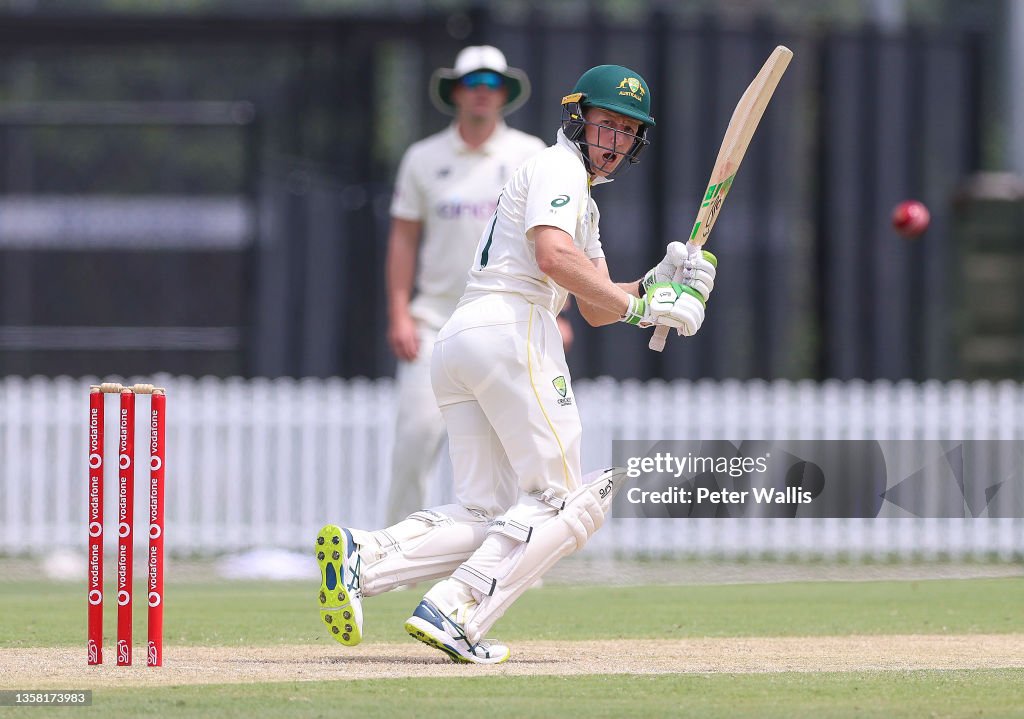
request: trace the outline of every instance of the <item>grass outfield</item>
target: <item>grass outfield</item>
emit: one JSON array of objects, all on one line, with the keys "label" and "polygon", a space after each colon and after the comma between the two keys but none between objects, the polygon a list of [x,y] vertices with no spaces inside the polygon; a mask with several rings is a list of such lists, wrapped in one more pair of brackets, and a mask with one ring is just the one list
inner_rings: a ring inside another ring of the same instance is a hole
[{"label": "grass outfield", "polygon": [[[596,588],[553,586],[527,592],[496,626],[502,639],[653,639],[730,636],[802,636],[868,634],[1024,633],[1024,578],[999,579],[856,582],[801,582],[765,584]],[[216,583],[167,585],[166,594],[165,640],[168,645],[225,646],[291,644],[328,640],[317,615],[316,584],[286,583]],[[0,647],[85,645],[85,586],[72,583],[0,583]],[[387,593],[364,601],[366,641],[407,642],[403,624],[422,596],[419,590]],[[105,626],[108,644],[112,644],[117,603],[105,602]],[[145,606],[135,602],[135,639],[145,637]],[[136,590],[135,599],[145,596],[140,586]]]},{"label": "grass outfield", "polygon": [[[738,673],[635,674],[611,661],[606,673],[569,676],[546,676],[542,662],[535,676],[511,676],[494,667],[472,667],[445,677],[131,687],[105,686],[96,689],[93,711],[170,716],[307,716],[402,717],[477,712],[494,712],[503,717],[554,716],[568,710],[585,717],[697,715],[701,716],[1024,716],[1024,671],[1018,668],[835,672],[826,660],[819,671]],[[527,593],[492,632],[511,643],[516,662],[516,641],[561,641],[570,653],[576,641],[621,639],[625,646],[642,651],[644,639],[687,641],[696,638],[879,636],[888,635],[1024,635],[1024,578],[864,582],[819,582],[682,587],[547,587]],[[267,647],[308,644],[310,656],[344,654],[324,633],[315,608],[315,584],[225,583],[167,585],[166,662],[173,665],[176,647]],[[15,650],[34,647],[81,647],[82,679],[77,688],[88,688],[84,665],[85,585],[21,582],[0,584],[0,686],[9,688],[2,669]],[[365,602],[367,642],[381,643],[375,654],[400,660],[418,646],[405,635],[401,625],[420,597],[418,590],[375,597]],[[137,661],[144,656],[145,608],[136,606]],[[107,662],[113,659],[114,607],[106,603]],[[327,663],[322,671],[334,680],[345,666]],[[66,711],[34,709],[33,717]],[[49,686],[42,674],[36,688]]]},{"label": "grass outfield", "polygon": [[[492,716],[547,719],[568,714],[589,719],[603,718],[687,716],[730,719],[746,716],[762,719],[804,717],[1012,717],[1024,715],[1024,693],[1021,673],[1008,670],[983,671],[882,673],[802,673],[634,676],[596,675],[569,677],[520,677],[445,679],[397,679],[356,682],[312,682],[256,685],[209,685],[205,687],[103,690],[95,693],[93,708],[73,711],[121,716],[141,714],[172,717],[202,715],[244,718],[266,716],[370,719],[408,717]],[[43,712],[31,710],[33,717]]]}]

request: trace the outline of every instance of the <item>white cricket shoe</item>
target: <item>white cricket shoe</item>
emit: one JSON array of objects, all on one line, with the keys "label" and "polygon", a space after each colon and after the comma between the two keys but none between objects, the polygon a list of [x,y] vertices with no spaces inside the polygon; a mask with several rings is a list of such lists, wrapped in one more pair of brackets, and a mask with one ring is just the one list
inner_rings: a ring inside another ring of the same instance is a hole
[{"label": "white cricket shoe", "polygon": [[467,640],[462,626],[438,609],[430,600],[423,599],[405,625],[406,631],[416,639],[442,651],[457,663],[497,664],[506,661],[510,656],[510,649],[505,645],[485,640],[472,644]]},{"label": "white cricket shoe", "polygon": [[360,579],[361,559],[350,531],[334,525],[326,525],[319,532],[316,539],[315,552],[321,575],[321,587],[318,595],[321,618],[333,637],[340,643],[347,646],[353,646],[361,643],[363,618],[361,604],[362,593]]}]

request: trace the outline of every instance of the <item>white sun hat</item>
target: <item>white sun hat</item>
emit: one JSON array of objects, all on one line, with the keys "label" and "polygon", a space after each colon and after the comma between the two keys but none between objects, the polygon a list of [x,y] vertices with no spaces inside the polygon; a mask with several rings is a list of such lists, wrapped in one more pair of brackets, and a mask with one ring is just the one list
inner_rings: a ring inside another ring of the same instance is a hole
[{"label": "white sun hat", "polygon": [[509,114],[523,105],[530,95],[530,85],[526,73],[520,69],[509,67],[503,53],[494,46],[484,46],[469,46],[460,51],[456,59],[454,68],[439,68],[432,75],[430,85],[430,96],[432,101],[439,110],[447,114],[455,114],[455,108],[451,95],[454,88],[461,78],[473,72],[484,70],[495,72],[503,77],[508,91],[507,100],[503,109],[504,114]]}]

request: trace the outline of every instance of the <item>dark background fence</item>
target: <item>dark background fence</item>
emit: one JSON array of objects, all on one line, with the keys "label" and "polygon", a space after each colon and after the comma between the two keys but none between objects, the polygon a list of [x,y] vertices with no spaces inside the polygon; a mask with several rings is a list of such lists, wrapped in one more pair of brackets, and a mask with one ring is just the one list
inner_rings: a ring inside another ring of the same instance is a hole
[{"label": "dark background fence", "polygon": [[[954,328],[956,267],[951,218],[953,193],[979,163],[984,66],[981,35],[949,30],[783,30],[766,21],[742,28],[653,14],[625,27],[594,14],[582,24],[535,17],[511,25],[481,11],[472,15],[434,15],[407,19],[105,16],[4,18],[0,35],[0,374],[151,374],[156,371],[214,375],[381,376],[394,370],[386,342],[383,271],[391,180],[403,148],[447,122],[427,103],[427,77],[437,66],[449,66],[462,45],[485,42],[499,46],[533,80],[534,96],[508,123],[553,141],[561,99],[586,67],[608,61],[638,68],[651,85],[658,126],[645,159],[612,186],[597,189],[605,249],[615,279],[636,278],[661,257],[666,241],[686,238],[734,104],[772,47],[782,42],[796,56],[761,124],[708,247],[720,258],[721,274],[705,327],[695,340],[672,339],[663,356],[647,351],[646,336],[625,325],[593,330],[577,320],[578,342],[568,358],[576,376],[758,378],[949,378],[962,373]],[[922,199],[932,210],[933,226],[921,241],[900,240],[887,224],[891,207],[908,196]]]}]

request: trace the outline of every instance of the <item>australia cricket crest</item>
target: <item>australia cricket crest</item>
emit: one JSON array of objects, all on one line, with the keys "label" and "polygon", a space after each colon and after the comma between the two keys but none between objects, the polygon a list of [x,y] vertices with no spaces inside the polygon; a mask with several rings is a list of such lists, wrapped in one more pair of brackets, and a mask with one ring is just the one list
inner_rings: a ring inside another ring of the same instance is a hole
[{"label": "australia cricket crest", "polygon": [[568,396],[568,385],[564,375],[559,375],[552,380],[552,384],[559,395],[559,397],[557,401],[560,406],[569,406],[573,404],[573,400],[571,396]]}]

